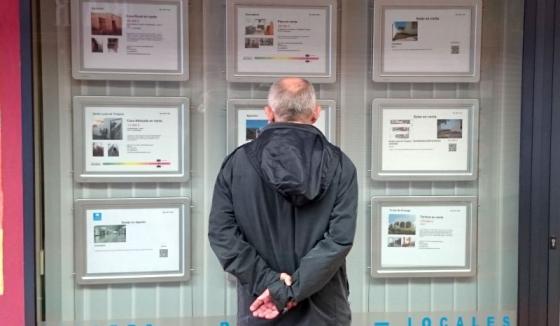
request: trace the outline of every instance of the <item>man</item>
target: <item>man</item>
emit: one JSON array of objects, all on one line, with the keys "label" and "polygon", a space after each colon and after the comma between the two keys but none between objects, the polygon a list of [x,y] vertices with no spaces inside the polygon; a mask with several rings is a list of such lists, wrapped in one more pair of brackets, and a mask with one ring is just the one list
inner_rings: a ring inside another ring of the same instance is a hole
[{"label": "man", "polygon": [[322,133],[312,125],[319,117],[321,110],[317,104],[313,87],[308,81],[298,78],[285,78],[277,81],[271,87],[265,112],[269,123],[255,140],[238,148],[226,158],[216,180],[209,223],[209,238],[211,246],[225,270],[238,278],[238,325],[350,325],[349,291],[346,273],[345,258],[352,245],[356,227],[357,183],[355,167],[346,155],[337,147],[329,143]]}]

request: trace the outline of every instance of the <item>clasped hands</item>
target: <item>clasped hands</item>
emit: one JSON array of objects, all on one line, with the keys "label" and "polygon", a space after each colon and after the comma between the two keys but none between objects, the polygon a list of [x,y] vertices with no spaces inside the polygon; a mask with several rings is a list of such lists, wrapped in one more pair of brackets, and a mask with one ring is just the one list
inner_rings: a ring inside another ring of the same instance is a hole
[{"label": "clasped hands", "polygon": [[[280,313],[273,301],[268,288],[250,305],[250,310],[253,314],[254,317],[266,319],[273,319],[277,317]],[[292,286],[292,281],[291,276],[286,273],[280,273],[280,280],[284,282],[287,287]],[[283,312],[287,311],[291,309],[298,304],[293,300],[288,302]]]}]

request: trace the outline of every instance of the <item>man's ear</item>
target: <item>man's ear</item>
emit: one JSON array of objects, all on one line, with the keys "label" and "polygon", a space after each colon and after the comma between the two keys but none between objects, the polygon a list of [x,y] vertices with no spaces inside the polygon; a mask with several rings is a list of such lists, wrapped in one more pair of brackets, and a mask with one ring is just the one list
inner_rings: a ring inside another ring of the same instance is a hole
[{"label": "man's ear", "polygon": [[312,113],[311,121],[313,124],[319,119],[321,112],[321,108],[318,104],[314,109]]},{"label": "man's ear", "polygon": [[267,105],[267,106],[264,107],[265,116],[269,123],[273,123],[275,120],[274,116],[274,112],[271,107]]}]

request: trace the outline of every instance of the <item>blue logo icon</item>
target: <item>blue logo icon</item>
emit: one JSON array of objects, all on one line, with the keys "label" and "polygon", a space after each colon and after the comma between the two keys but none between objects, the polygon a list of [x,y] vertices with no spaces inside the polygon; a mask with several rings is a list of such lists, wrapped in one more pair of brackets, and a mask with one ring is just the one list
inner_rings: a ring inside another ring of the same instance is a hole
[{"label": "blue logo icon", "polygon": [[93,220],[96,221],[101,221],[102,217],[102,213],[100,212],[94,212],[93,215]]},{"label": "blue logo icon", "polygon": [[220,326],[230,326],[229,322],[225,321],[221,321],[223,322],[220,322]]}]

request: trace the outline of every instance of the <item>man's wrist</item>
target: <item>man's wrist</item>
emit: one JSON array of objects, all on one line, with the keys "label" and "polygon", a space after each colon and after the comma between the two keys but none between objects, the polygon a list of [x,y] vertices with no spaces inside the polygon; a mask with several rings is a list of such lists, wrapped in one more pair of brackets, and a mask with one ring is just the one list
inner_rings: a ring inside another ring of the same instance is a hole
[{"label": "man's wrist", "polygon": [[291,299],[290,292],[290,287],[286,286],[284,282],[280,280],[276,280],[278,281],[270,285],[268,288],[272,301],[280,312],[282,312],[288,303]]}]

